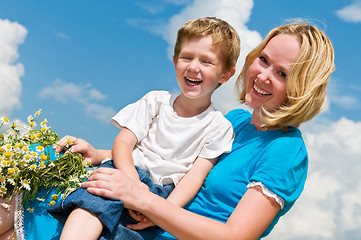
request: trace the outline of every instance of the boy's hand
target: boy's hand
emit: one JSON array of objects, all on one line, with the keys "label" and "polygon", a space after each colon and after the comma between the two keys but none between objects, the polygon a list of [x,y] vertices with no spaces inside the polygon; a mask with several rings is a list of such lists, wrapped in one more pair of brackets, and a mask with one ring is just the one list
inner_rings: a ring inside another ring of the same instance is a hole
[{"label": "boy's hand", "polygon": [[129,213],[131,217],[137,221],[140,221],[136,224],[131,224],[127,225],[128,228],[134,230],[141,230],[155,225],[149,218],[138,212],[132,210],[128,210]]}]

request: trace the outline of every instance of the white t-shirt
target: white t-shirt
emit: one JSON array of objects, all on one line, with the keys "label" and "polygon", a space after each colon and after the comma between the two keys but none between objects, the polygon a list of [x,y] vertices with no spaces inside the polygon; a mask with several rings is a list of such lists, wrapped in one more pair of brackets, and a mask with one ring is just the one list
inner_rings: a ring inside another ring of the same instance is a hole
[{"label": "white t-shirt", "polygon": [[173,183],[177,184],[184,175],[189,171],[197,157],[212,159],[217,157],[223,153],[231,151],[234,134],[231,123],[225,118],[221,112],[215,110],[212,103],[209,108],[197,116],[186,118],[177,116],[173,110],[173,104],[178,95],[171,94],[166,91],[152,91],[136,102],[127,106],[118,112],[111,120],[114,125],[120,128],[126,127],[136,135],[138,142],[132,154],[135,165],[143,169],[149,173],[154,183],[161,185]]}]

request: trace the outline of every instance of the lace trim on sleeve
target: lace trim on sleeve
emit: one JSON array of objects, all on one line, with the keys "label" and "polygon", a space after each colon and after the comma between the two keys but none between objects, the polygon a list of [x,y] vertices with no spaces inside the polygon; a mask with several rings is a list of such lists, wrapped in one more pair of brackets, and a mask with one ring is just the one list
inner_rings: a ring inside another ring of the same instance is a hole
[{"label": "lace trim on sleeve", "polygon": [[262,189],[263,194],[264,194],[269,197],[274,198],[280,206],[282,210],[284,206],[284,199],[279,196],[278,195],[274,193],[265,186],[262,182],[258,182],[252,181],[247,186],[247,188],[255,187],[256,186],[260,186]]},{"label": "lace trim on sleeve", "polygon": [[24,232],[23,219],[23,211],[22,198],[22,194],[18,194],[16,195],[15,196],[15,206],[14,227],[16,234],[16,236],[17,240],[25,240]]}]

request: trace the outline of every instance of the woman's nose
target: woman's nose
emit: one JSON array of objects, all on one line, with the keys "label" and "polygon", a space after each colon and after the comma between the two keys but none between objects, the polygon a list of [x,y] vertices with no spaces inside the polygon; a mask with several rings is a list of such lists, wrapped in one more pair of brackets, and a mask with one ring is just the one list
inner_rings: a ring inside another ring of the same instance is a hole
[{"label": "woman's nose", "polygon": [[257,77],[259,80],[260,81],[266,84],[270,84],[271,80],[272,70],[271,68],[263,68],[260,72]]}]

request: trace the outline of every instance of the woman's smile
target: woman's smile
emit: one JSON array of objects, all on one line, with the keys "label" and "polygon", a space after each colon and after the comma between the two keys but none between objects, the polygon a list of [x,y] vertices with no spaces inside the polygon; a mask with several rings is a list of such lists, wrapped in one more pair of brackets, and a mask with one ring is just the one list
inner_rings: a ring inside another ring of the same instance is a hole
[{"label": "woman's smile", "polygon": [[256,84],[256,82],[254,82],[253,86],[253,90],[260,95],[270,95],[272,94],[259,88]]}]

